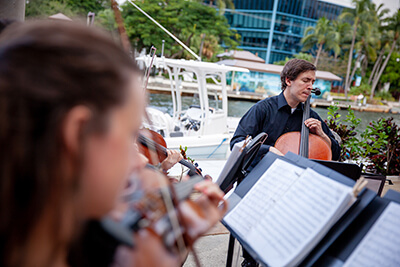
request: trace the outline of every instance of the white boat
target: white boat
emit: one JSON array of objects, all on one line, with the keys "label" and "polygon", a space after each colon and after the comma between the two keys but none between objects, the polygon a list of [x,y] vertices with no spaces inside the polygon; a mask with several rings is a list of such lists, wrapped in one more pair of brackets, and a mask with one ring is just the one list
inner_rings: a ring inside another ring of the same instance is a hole
[{"label": "white boat", "polygon": [[[144,121],[143,126],[159,132],[165,139],[169,149],[179,149],[180,146],[184,147],[188,146],[187,155],[195,160],[200,159],[226,159],[229,154],[229,145],[233,132],[236,127],[238,122],[238,118],[232,119],[228,119],[228,106],[226,78],[226,73],[230,71],[237,72],[249,72],[247,69],[191,60],[184,60],[170,59],[163,57],[154,57],[154,66],[164,69],[168,72],[170,79],[170,85],[173,109],[172,116],[155,108],[147,107],[148,119],[152,122]],[[189,83],[196,86],[199,99],[199,105],[192,105],[186,110],[182,110],[182,85],[184,78],[190,80]],[[142,61],[149,67],[152,58],[147,56],[137,57],[137,61]],[[206,79],[210,79],[216,84],[207,84]],[[210,95],[216,96],[210,100]]]}]

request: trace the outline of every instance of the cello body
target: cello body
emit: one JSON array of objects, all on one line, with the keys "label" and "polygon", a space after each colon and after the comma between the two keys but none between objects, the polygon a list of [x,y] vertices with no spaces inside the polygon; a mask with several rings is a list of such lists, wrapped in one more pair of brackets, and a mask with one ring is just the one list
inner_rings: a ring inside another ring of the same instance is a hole
[{"label": "cello body", "polygon": [[[309,143],[308,141],[309,153],[308,158],[312,159],[327,160],[332,160],[332,154],[330,146],[320,137],[314,134],[309,134]],[[301,132],[288,132],[279,137],[276,142],[275,147],[285,155],[289,151],[299,155]]]}]

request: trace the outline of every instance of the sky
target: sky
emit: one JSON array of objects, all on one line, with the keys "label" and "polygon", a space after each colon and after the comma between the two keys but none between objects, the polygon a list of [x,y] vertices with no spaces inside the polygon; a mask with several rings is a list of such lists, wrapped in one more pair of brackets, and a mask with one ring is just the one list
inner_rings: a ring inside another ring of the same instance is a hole
[{"label": "sky", "polygon": [[379,6],[379,4],[383,3],[385,8],[388,8],[390,11],[388,15],[390,16],[394,14],[400,7],[400,0],[373,0],[374,3],[378,6]]}]

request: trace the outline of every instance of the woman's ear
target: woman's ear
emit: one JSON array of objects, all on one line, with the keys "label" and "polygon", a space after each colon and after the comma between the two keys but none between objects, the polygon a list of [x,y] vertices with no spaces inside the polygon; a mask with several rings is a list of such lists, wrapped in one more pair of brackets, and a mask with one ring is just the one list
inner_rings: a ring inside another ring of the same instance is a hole
[{"label": "woman's ear", "polygon": [[62,134],[66,149],[70,152],[77,153],[79,149],[81,135],[85,127],[88,123],[91,118],[92,114],[91,110],[85,106],[81,105],[73,108],[67,113],[64,119],[62,127]]}]

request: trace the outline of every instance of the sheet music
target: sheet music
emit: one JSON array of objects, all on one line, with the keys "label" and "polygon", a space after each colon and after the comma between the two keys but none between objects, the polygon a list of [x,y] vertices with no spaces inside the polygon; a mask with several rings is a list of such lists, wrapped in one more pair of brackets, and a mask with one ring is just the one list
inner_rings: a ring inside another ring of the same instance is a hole
[{"label": "sheet music", "polygon": [[304,170],[292,164],[276,160],[267,171],[245,196],[242,200],[224,219],[253,249],[261,258],[263,262],[271,266],[292,266],[298,264],[325,234],[336,221],[336,213],[341,213],[348,205],[351,199],[352,188],[321,175],[311,169]]},{"label": "sheet music", "polygon": [[264,215],[289,188],[298,177],[303,173],[304,169],[277,158],[275,161],[253,186],[237,206],[226,216],[224,220],[239,233],[244,236],[251,230]]},{"label": "sheet music", "polygon": [[372,266],[378,266],[382,267],[387,266],[400,266],[400,204],[392,202],[391,201],[384,211],[353,252],[343,266],[361,266],[365,267]]}]

